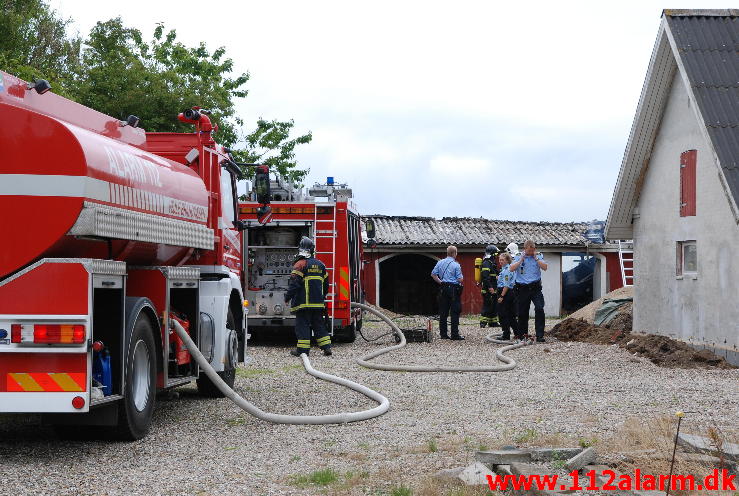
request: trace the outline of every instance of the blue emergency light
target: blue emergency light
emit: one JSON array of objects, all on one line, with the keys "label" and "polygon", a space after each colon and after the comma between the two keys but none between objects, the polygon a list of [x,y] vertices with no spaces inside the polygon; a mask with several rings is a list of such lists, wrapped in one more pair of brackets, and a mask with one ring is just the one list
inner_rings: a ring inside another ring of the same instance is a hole
[{"label": "blue emergency light", "polygon": [[331,177],[327,177],[327,185],[334,185],[334,177],[330,176]]}]

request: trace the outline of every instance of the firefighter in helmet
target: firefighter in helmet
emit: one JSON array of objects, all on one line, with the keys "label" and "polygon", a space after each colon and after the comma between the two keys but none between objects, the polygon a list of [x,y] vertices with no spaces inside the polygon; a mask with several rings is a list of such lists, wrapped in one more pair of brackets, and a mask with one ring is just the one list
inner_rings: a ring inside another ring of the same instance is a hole
[{"label": "firefighter in helmet", "polygon": [[326,268],[324,264],[313,256],[315,248],[314,242],[309,237],[303,237],[300,242],[299,249],[290,277],[288,290],[285,295],[285,302],[291,301],[291,312],[295,314],[295,331],[297,339],[297,348],[290,353],[295,356],[308,355],[311,347],[311,330],[315,336],[318,345],[326,356],[332,355],[330,335],[326,329],[324,318],[325,310],[325,297],[328,291],[328,281]]},{"label": "firefighter in helmet", "polygon": [[480,328],[491,327],[499,327],[499,319],[497,313],[497,299],[496,295],[497,285],[497,273],[496,262],[498,251],[496,246],[491,244],[486,247],[484,257],[481,268],[481,290],[483,298],[483,306],[480,319]]}]

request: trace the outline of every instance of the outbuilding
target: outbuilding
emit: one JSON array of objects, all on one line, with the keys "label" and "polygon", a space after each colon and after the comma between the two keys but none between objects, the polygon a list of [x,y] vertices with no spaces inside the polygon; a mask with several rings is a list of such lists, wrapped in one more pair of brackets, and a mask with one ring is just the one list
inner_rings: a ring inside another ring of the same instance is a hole
[{"label": "outbuilding", "polygon": [[739,360],[739,257],[734,252],[739,246],[739,24],[738,10],[664,10],[659,30],[610,207],[606,229],[607,239],[634,239],[634,331],[664,335],[710,350],[736,364]]},{"label": "outbuilding", "polygon": [[[622,285],[617,246],[589,243],[584,234],[588,228],[588,223],[519,222],[471,218],[447,217],[440,219],[421,217],[370,215],[362,218],[371,220],[375,227],[374,248],[365,248],[365,292],[367,301],[398,313],[432,315],[438,313],[436,298],[438,288],[429,275],[437,261],[445,257],[447,245],[457,245],[465,283],[462,299],[463,313],[474,314],[481,312],[482,300],[480,290],[474,283],[474,259],[483,256],[486,245],[494,243],[502,252],[509,243],[516,242],[521,249],[526,238],[534,240],[549,266],[542,279],[546,305],[545,312],[547,316],[559,316],[564,312],[586,303]],[[570,282],[571,290],[563,288],[563,278]],[[580,270],[572,270],[584,263]]]}]

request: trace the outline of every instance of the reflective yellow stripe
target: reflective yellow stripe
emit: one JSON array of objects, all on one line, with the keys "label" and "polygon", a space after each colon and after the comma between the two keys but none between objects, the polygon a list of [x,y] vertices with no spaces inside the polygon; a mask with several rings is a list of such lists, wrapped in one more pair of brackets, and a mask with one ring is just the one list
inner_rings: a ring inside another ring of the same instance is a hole
[{"label": "reflective yellow stripe", "polygon": [[72,392],[80,392],[84,390],[66,373],[49,373],[49,375],[54,382],[56,382],[63,391]]},{"label": "reflective yellow stripe", "polygon": [[296,270],[294,270],[290,273],[293,275],[300,275],[298,276],[302,277],[304,276],[303,272]]},{"label": "reflective yellow stripe", "polygon": [[320,346],[322,346],[326,344],[330,344],[330,338],[331,337],[327,336],[323,338],[319,338],[316,343]]},{"label": "reflective yellow stripe", "polygon": [[303,304],[293,307],[291,307],[290,311],[293,312],[303,309],[308,308],[325,308],[325,306],[326,305],[318,303],[320,304]]},{"label": "reflective yellow stripe", "polygon": [[492,269],[488,268],[483,268],[480,270],[485,271],[489,271]]},{"label": "reflective yellow stripe", "polygon": [[9,373],[8,375],[15,381],[20,385],[23,390],[33,392],[44,391],[42,387],[27,373]]}]

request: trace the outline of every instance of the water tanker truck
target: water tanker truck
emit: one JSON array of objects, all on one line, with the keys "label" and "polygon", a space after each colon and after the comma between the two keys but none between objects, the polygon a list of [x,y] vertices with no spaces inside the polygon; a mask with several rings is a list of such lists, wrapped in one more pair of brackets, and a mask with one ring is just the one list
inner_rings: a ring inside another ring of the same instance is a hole
[{"label": "water tanker truck", "polygon": [[157,393],[195,381],[201,395],[222,395],[193,359],[174,330],[174,322],[183,327],[221,378],[232,386],[237,365],[244,360],[247,336],[242,280],[241,223],[237,218],[236,182],[239,171],[228,150],[214,141],[212,124],[205,112],[191,108],[178,117],[194,126],[192,133],[159,133],[142,131],[133,115],[124,122],[51,93],[45,81],[26,82],[0,71],[0,151],[0,241],[0,412],[41,414],[44,422],[64,431],[91,424],[122,439],[138,439],[148,434]]}]

